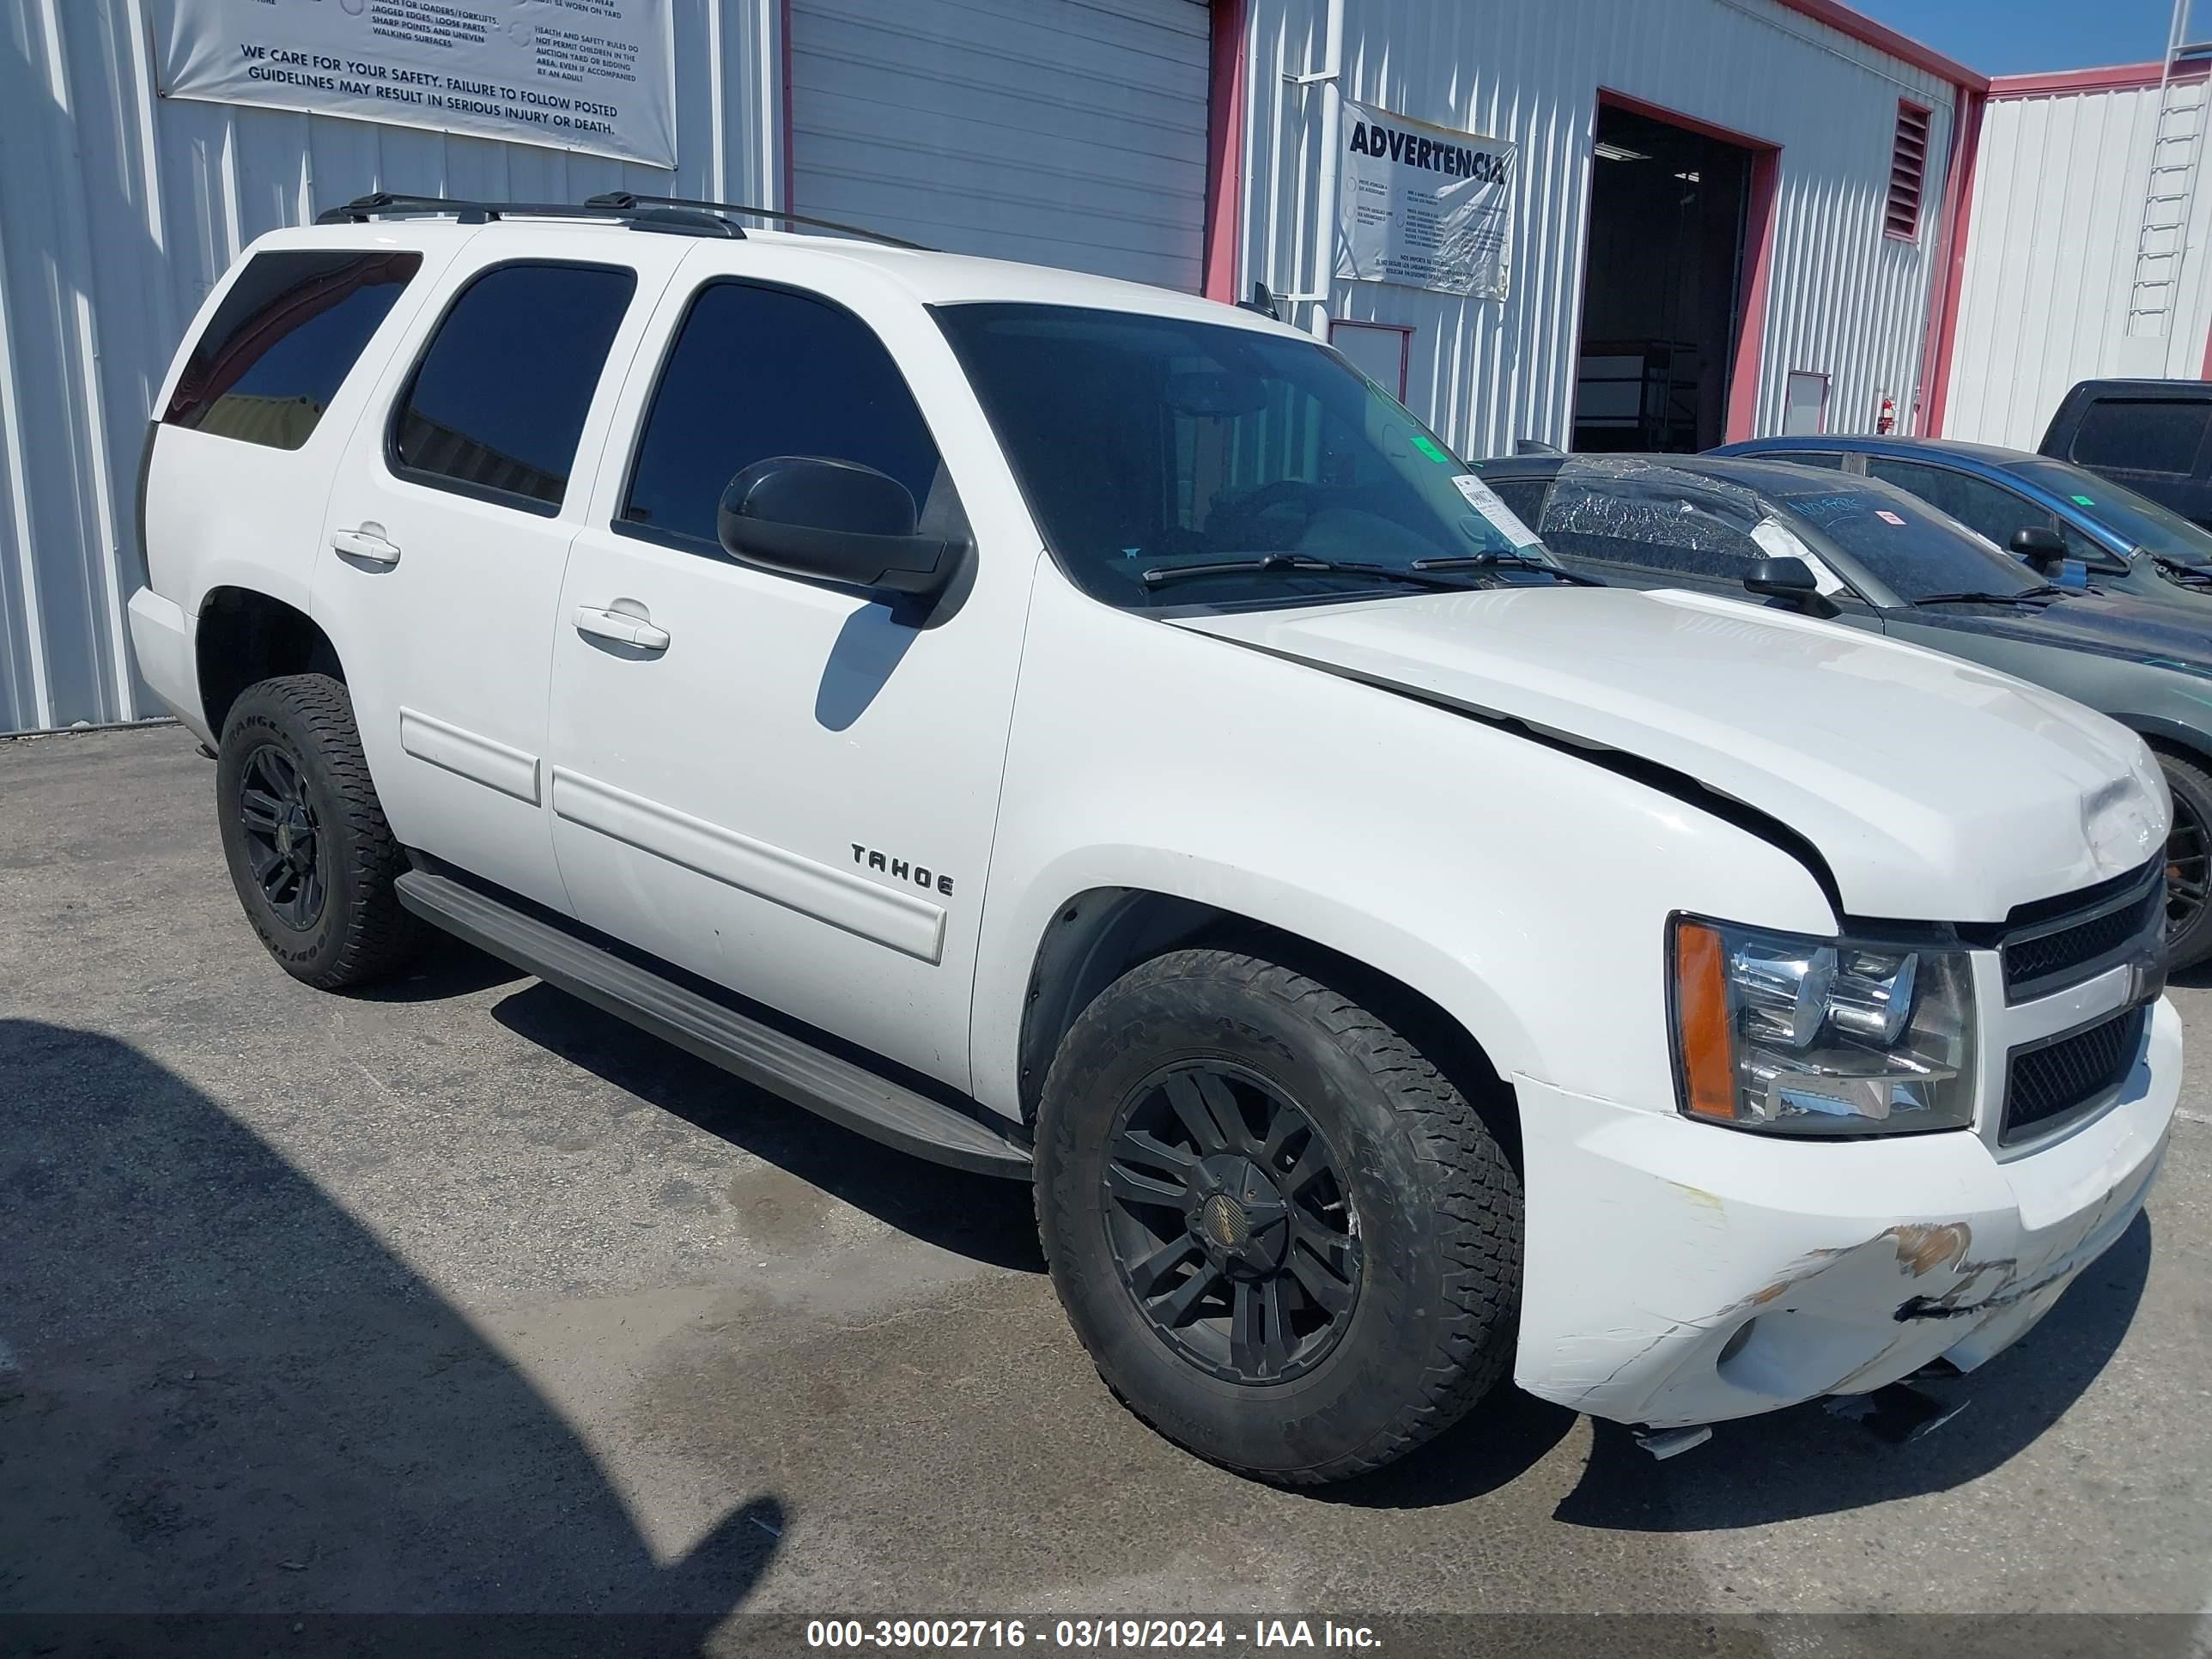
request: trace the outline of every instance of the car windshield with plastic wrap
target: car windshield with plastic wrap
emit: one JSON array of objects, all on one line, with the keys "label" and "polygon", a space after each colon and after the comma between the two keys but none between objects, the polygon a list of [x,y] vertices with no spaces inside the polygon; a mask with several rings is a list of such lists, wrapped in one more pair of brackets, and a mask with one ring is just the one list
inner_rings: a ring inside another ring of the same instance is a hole
[{"label": "car windshield with plastic wrap", "polygon": [[1158,315],[1022,303],[941,306],[935,313],[976,389],[1049,548],[1072,580],[1098,599],[1123,607],[1281,605],[1493,585],[1561,586],[1586,582],[1558,568],[1534,534],[1419,421],[1328,347],[1269,332]]}]

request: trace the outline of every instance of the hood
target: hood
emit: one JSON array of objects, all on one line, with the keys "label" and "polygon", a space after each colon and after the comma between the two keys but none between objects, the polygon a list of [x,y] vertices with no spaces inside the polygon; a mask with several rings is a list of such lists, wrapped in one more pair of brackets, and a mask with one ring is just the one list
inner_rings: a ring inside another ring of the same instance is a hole
[{"label": "hood", "polygon": [[1992,671],[1854,629],[1753,605],[1674,591],[1518,587],[1305,609],[1181,617],[1177,625],[1376,684],[1664,765],[1780,822],[1814,845],[1832,871],[1847,913],[1862,917],[1969,922],[2001,921],[2015,907],[2138,869],[2163,845],[2169,808],[2162,781],[2141,741],[2118,724],[2067,700]]},{"label": "hood", "polygon": [[2038,608],[2012,605],[1954,605],[1917,610],[1911,616],[1916,625],[2057,647],[2134,661],[2160,659],[2212,671],[2212,640],[2195,608],[2182,611],[2169,603],[2115,592],[2072,596]]}]

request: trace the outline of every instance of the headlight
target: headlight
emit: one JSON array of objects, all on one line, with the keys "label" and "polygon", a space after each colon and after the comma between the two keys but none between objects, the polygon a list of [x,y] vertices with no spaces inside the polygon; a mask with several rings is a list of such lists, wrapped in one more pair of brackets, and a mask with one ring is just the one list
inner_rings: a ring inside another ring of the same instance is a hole
[{"label": "headlight", "polygon": [[1670,923],[1671,1018],[1680,1110],[1693,1117],[1749,1129],[1804,1135],[1842,1135],[1964,1127],[1972,1124],[1973,1002],[1967,952],[1779,933],[1676,915]]}]

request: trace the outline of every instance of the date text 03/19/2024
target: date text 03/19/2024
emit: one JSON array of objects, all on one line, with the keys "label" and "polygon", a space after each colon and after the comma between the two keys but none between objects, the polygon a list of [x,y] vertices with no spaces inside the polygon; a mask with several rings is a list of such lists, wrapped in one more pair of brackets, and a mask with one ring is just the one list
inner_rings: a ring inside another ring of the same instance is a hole
[{"label": "date text 03/19/2024", "polygon": [[928,1650],[1018,1649],[1033,1645],[1062,1650],[1224,1649],[1228,1648],[1376,1650],[1382,1644],[1370,1626],[1303,1620],[1259,1619],[1242,1626],[1224,1620],[1109,1619],[1061,1619],[1047,1623],[1020,1619],[933,1619],[809,1620],[805,1635],[808,1647],[831,1650],[880,1649]]}]

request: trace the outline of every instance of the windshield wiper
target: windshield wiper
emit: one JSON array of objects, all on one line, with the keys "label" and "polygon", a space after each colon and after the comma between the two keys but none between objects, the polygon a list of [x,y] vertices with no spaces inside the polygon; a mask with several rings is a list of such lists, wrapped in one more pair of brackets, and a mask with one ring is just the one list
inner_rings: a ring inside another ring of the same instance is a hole
[{"label": "windshield wiper", "polygon": [[1567,569],[1551,562],[1517,553],[1486,553],[1415,560],[1410,568],[1416,571],[1439,571],[1506,568],[1539,570],[1565,584],[1586,586],[1606,586],[1601,580]]},{"label": "windshield wiper", "polygon": [[1916,606],[1922,606],[1960,603],[2014,604],[2039,605],[2045,599],[2065,597],[2067,591],[2052,585],[2043,585],[2008,594],[1983,592],[1966,592],[1931,594],[1912,599],[1910,603]]},{"label": "windshield wiper", "polygon": [[1254,557],[1222,560],[1182,566],[1157,567],[1142,571],[1140,580],[1148,589],[1185,580],[1233,574],[1346,574],[1385,578],[1433,590],[1466,591],[1469,584],[1429,574],[1422,564],[1401,568],[1359,562],[1341,562],[1290,553],[1272,553]]}]

